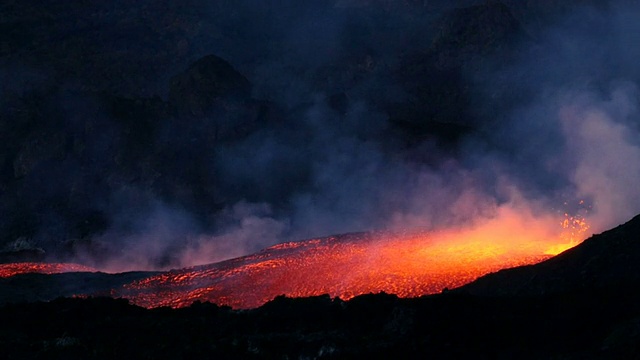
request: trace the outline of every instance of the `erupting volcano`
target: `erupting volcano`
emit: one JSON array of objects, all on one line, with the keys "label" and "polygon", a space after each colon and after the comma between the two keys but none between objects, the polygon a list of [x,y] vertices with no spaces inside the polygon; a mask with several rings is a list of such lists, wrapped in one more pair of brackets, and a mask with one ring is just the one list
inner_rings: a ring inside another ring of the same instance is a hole
[{"label": "erupting volcano", "polygon": [[185,307],[197,300],[240,308],[257,307],[279,295],[302,297],[326,294],[346,300],[360,294],[384,292],[396,294],[401,297],[414,297],[441,292],[444,288],[454,288],[468,283],[485,274],[506,268],[537,263],[577,243],[577,237],[589,229],[584,219],[576,219],[567,215],[561,225],[566,229],[552,242],[538,240],[549,236],[541,220],[524,219],[503,208],[501,216],[468,230],[458,231],[392,233],[388,232],[355,233],[276,245],[255,254],[212,264],[174,270],[131,283],[112,291],[112,296],[129,298],[133,303],[146,307],[168,306],[173,307]]}]

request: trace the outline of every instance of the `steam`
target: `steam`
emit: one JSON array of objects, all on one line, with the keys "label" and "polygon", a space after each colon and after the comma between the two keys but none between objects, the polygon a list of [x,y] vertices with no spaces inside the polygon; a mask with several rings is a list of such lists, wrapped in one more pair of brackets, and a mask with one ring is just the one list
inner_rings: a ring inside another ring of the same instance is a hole
[{"label": "steam", "polygon": [[256,252],[261,249],[281,241],[288,227],[286,222],[272,218],[272,212],[268,204],[249,204],[241,201],[224,213],[226,227],[217,235],[199,235],[182,254],[180,260],[182,264],[205,264],[230,258],[237,257]]},{"label": "steam", "polygon": [[576,165],[568,175],[576,188],[577,196],[592,200],[595,213],[591,216],[594,228],[602,230],[615,225],[625,219],[630,218],[640,212],[640,193],[637,182],[640,177],[640,145],[637,128],[638,118],[636,99],[637,91],[632,85],[613,90],[609,101],[598,101],[586,96],[575,99],[561,108],[560,115],[561,124],[569,146],[570,154],[574,159]]},{"label": "steam", "polygon": [[[614,7],[606,11],[586,9],[534,34],[535,41],[521,44],[520,59],[504,67],[502,58],[472,67],[480,70],[468,74],[475,102],[483,106],[470,112],[484,123],[456,144],[453,151],[441,147],[435,139],[425,138],[410,147],[398,140],[394,125],[378,103],[392,103],[408,97],[391,78],[403,48],[419,47],[431,24],[407,13],[390,15],[385,23],[373,16],[360,23],[326,9],[313,11],[318,4],[299,8],[276,22],[251,14],[262,21],[246,30],[263,36],[279,47],[265,50],[259,41],[238,44],[212,43],[210,51],[226,58],[254,83],[254,97],[271,101],[288,113],[283,123],[268,124],[238,141],[192,148],[188,141],[196,131],[190,128],[161,146],[176,142],[185,164],[194,157],[203,158],[203,174],[219,174],[216,191],[224,201],[221,210],[199,209],[177,195],[170,197],[155,189],[132,185],[120,193],[100,194],[97,204],[111,219],[105,231],[93,238],[91,248],[79,248],[76,255],[86,264],[110,271],[171,268],[209,263],[247,254],[281,242],[355,231],[422,229],[440,231],[455,229],[490,233],[518,244],[559,239],[564,231],[560,225],[566,214],[585,216],[594,234],[623,222],[640,212],[640,122],[638,90],[637,51],[631,34],[640,32],[640,14],[635,6]],[[335,64],[350,63],[345,50],[357,42],[363,61],[355,61],[364,80],[322,78]],[[381,36],[358,43],[357,31],[379,31]],[[337,94],[345,97],[345,109],[336,109],[328,99]],[[104,159],[109,152],[96,143],[93,150]],[[508,93],[525,94],[524,99],[506,100]],[[175,166],[175,173],[192,171],[182,163]],[[375,30],[383,22],[386,30]],[[261,57],[245,49],[256,49]]]},{"label": "steam", "polygon": [[[580,215],[587,219],[591,232],[599,232],[623,222],[640,211],[640,189],[635,185],[640,177],[640,150],[638,140],[637,90],[633,81],[615,82],[608,77],[593,79],[613,88],[610,92],[594,91],[587,80],[594,68],[606,65],[603,58],[591,58],[592,46],[584,39],[590,36],[563,23],[533,50],[526,50],[524,54],[537,55],[575,41],[583,45],[545,57],[544,69],[527,58],[513,67],[500,70],[476,84],[487,92],[502,85],[493,80],[512,74],[551,72],[539,78],[525,78],[525,84],[510,84],[518,92],[530,92],[532,98],[515,108],[494,103],[495,117],[507,120],[490,121],[484,132],[462,140],[462,157],[444,154],[426,139],[420,151],[430,151],[437,162],[429,164],[413,161],[399,152],[387,150],[388,118],[363,101],[351,103],[345,114],[336,113],[326,102],[326,94],[300,92],[295,86],[276,96],[293,107],[308,101],[313,104],[297,114],[298,130],[293,132],[262,132],[248,138],[226,150],[229,157],[216,163],[231,185],[244,184],[247,189],[259,189],[254,197],[270,199],[270,203],[241,199],[222,213],[215,234],[194,234],[173,264],[181,266],[212,262],[249,253],[279,242],[357,231],[414,229],[466,231],[470,234],[491,233],[495,238],[508,239],[514,246],[549,241],[541,247],[551,247],[565,240],[561,224],[566,216]],[[267,61],[260,69],[284,79],[296,78],[294,74],[272,67]],[[574,64],[578,66],[558,80],[553,74]],[[606,23],[613,15],[592,15],[591,19]],[[619,35],[614,27],[602,40]],[[299,182],[299,177],[309,178],[305,186]],[[332,40],[339,31],[333,23]],[[131,244],[145,244],[143,239],[135,239]],[[616,52],[622,62],[626,61],[624,53]],[[179,234],[164,232],[175,239]],[[273,86],[268,81],[258,86]]]}]

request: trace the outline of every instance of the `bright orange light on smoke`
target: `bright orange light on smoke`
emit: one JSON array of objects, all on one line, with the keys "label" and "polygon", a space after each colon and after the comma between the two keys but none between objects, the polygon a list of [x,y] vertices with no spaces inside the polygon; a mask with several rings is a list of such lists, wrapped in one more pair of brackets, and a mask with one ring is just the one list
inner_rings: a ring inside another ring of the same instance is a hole
[{"label": "bright orange light on smoke", "polygon": [[[112,295],[129,298],[136,304],[147,307],[169,306],[174,307],[189,306],[194,300],[207,301],[236,308],[248,308],[257,307],[279,295],[299,297],[329,294],[346,300],[360,294],[383,292],[396,294],[401,297],[413,297],[441,292],[445,288],[454,288],[468,283],[485,274],[506,268],[540,262],[566,245],[566,230],[575,225],[585,229],[586,223],[574,223],[569,218],[566,229],[558,229],[556,220],[550,217],[536,217],[528,213],[523,216],[521,210],[506,207],[498,210],[496,216],[469,228],[431,233],[423,232],[390,233],[386,232],[350,234],[277,245],[255,254],[215,264],[175,270],[125,285],[122,289],[114,290]],[[569,240],[577,239],[577,231]]]},{"label": "bright orange light on smoke", "polygon": [[12,263],[0,264],[0,278],[4,278],[21,274],[32,273],[52,274],[56,273],[75,272],[96,272],[97,270],[83,265],[68,263],[48,263],[26,262],[20,263]]},{"label": "bright orange light on smoke", "polygon": [[590,227],[585,218],[579,215],[570,215],[567,213],[564,214],[564,219],[560,224],[563,230],[562,237],[563,242],[552,246],[544,254],[556,255],[578,245],[579,243],[583,241],[586,234]]}]

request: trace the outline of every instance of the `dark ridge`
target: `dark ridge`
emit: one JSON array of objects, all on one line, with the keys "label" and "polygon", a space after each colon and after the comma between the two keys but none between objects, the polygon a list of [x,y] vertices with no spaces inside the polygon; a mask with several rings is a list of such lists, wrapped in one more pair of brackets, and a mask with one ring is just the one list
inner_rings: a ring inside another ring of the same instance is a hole
[{"label": "dark ridge", "polygon": [[379,357],[420,358],[425,357],[446,358],[529,359],[552,358],[575,359],[634,358],[640,355],[638,347],[640,312],[636,305],[640,299],[638,286],[624,289],[612,288],[607,291],[584,291],[532,297],[481,297],[464,294],[447,294],[414,299],[401,299],[385,294],[359,296],[347,302],[325,296],[300,299],[277,298],[258,309],[247,311],[237,311],[207,303],[195,303],[190,307],[177,310],[162,308],[148,310],[128,304],[127,300],[103,298],[75,299],[58,299],[50,302],[8,305],[0,308],[0,319],[4,325],[0,330],[0,349],[6,359],[37,358],[73,358],[98,359],[118,357],[163,359],[188,357],[245,358],[291,358],[312,357],[320,359]]},{"label": "dark ridge", "polygon": [[111,289],[118,288],[125,284],[141,279],[158,274],[157,272],[128,272],[115,274],[83,272],[79,273],[43,274],[34,273],[22,274],[0,279],[0,304],[46,301],[50,301],[59,297],[71,297],[83,295],[94,295],[111,296]]}]

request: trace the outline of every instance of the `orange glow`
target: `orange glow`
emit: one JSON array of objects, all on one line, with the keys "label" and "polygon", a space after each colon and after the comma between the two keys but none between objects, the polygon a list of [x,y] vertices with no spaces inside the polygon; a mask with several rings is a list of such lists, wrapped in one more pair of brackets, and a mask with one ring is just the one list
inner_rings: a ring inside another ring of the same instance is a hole
[{"label": "orange glow", "polygon": [[[326,294],[346,300],[361,294],[384,292],[396,294],[401,297],[414,297],[441,292],[445,288],[455,288],[466,284],[485,274],[507,268],[540,262],[577,244],[583,239],[589,227],[584,216],[565,213],[562,222],[550,214],[535,214],[527,208],[511,204],[496,208],[492,216],[462,228],[431,232],[421,231],[355,233],[276,245],[254,254],[217,263],[173,270],[130,283],[111,291],[111,296],[128,298],[135,304],[149,308],[162,306],[179,307],[189,306],[194,300],[207,301],[236,308],[255,308],[279,295],[302,297]],[[0,278],[26,273],[92,272],[97,270],[82,265],[59,263],[16,263],[0,265]]]},{"label": "orange glow", "polygon": [[[537,263],[550,257],[551,251],[565,246],[566,235],[563,231],[574,225],[570,218],[565,229],[558,231],[557,220],[518,215],[514,208],[500,208],[494,218],[466,229],[456,231],[391,233],[387,232],[350,234],[277,245],[255,254],[214,264],[175,270],[134,282],[112,292],[113,296],[129,298],[133,303],[146,307],[168,306],[173,307],[184,307],[196,300],[207,301],[236,308],[250,308],[257,307],[279,295],[298,297],[326,294],[346,300],[360,294],[383,292],[396,294],[401,297],[414,297],[441,292],[445,288],[454,288],[468,283],[483,275],[505,268]],[[575,223],[582,228],[586,231],[586,223]],[[543,242],[538,239],[556,239]]]},{"label": "orange glow", "polygon": [[97,270],[83,265],[68,263],[46,263],[25,262],[21,263],[14,263],[0,264],[0,278],[4,278],[27,273],[36,273],[49,274],[71,272],[96,272]]},{"label": "orange glow", "polygon": [[562,236],[563,242],[552,246],[544,254],[556,255],[578,245],[583,239],[590,227],[585,218],[579,215],[572,216],[566,213],[564,215],[565,219],[560,224],[563,230]]}]

